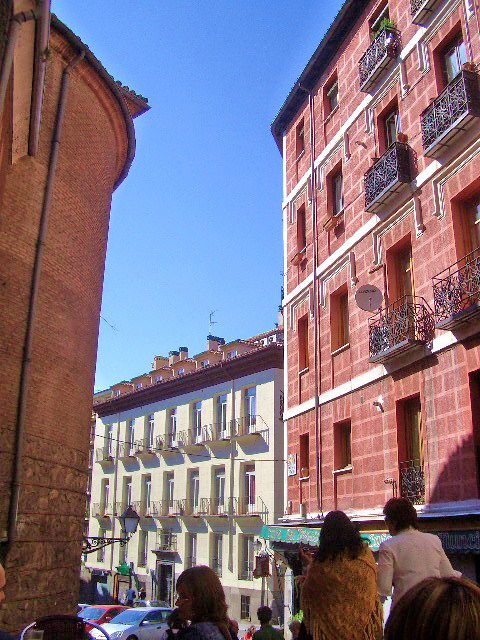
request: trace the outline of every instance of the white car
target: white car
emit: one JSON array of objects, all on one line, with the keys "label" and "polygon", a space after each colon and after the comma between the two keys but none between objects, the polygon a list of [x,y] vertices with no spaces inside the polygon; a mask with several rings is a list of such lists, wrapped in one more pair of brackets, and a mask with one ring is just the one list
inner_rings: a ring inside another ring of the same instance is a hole
[{"label": "white car", "polygon": [[[138,607],[125,610],[116,616],[108,623],[101,625],[104,630],[108,633],[111,640],[159,640],[167,626],[166,620],[172,610],[171,608]],[[105,636],[97,629],[93,629],[90,633],[93,638],[100,640],[105,640]]]}]

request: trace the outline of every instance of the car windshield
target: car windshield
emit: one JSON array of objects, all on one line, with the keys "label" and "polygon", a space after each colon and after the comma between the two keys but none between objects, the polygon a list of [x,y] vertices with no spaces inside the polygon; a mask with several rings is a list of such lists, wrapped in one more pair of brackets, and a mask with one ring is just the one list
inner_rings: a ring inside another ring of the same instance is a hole
[{"label": "car windshield", "polygon": [[137,611],[133,609],[129,609],[122,612],[111,620],[111,624],[119,624],[128,625],[139,624],[142,620],[146,613],[145,611]]},{"label": "car windshield", "polygon": [[105,609],[94,607],[87,607],[78,613],[78,616],[84,619],[89,620],[97,620],[105,613]]}]

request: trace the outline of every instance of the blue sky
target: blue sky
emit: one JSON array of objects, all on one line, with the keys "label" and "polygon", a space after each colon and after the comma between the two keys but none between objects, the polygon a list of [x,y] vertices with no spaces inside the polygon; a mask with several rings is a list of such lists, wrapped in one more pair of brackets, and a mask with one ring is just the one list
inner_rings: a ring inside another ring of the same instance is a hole
[{"label": "blue sky", "polygon": [[114,77],[149,99],[151,111],[136,119],[137,154],[128,177],[113,196],[104,286],[96,377],[96,391],[150,369],[153,357],[186,345],[191,355],[205,349],[210,311],[215,310],[212,332],[228,339],[251,336],[274,327],[282,282],[281,158],[270,132],[270,124],[342,4],[336,0],[327,4],[318,0],[138,0],[52,0],[53,10],[90,48]]}]

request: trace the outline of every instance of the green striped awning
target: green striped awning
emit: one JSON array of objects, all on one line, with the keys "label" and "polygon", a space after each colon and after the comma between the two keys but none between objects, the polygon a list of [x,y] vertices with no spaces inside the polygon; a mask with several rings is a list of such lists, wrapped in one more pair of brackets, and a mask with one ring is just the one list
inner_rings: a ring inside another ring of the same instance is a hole
[{"label": "green striped awning", "polygon": [[[268,525],[264,525],[261,530],[260,537],[271,542],[290,544],[303,544],[311,546],[318,546],[321,533],[321,528],[307,527],[297,527]],[[361,536],[369,545],[372,551],[377,551],[381,542],[390,537],[388,533],[378,532],[371,532],[367,533],[362,533]]]}]

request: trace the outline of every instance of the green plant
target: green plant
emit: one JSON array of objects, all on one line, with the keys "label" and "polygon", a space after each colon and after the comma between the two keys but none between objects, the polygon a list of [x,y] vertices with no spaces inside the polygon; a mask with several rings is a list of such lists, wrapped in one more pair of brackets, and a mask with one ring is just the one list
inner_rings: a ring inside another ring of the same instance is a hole
[{"label": "green plant", "polygon": [[297,620],[300,622],[304,621],[303,620],[303,612],[304,611],[300,610],[294,615],[293,615],[290,621],[291,622],[295,620]]},{"label": "green plant", "polygon": [[374,37],[375,37],[383,30],[387,28],[390,29],[396,29],[396,23],[392,20],[390,18],[384,17],[380,22],[378,26],[378,27],[374,33]]}]

